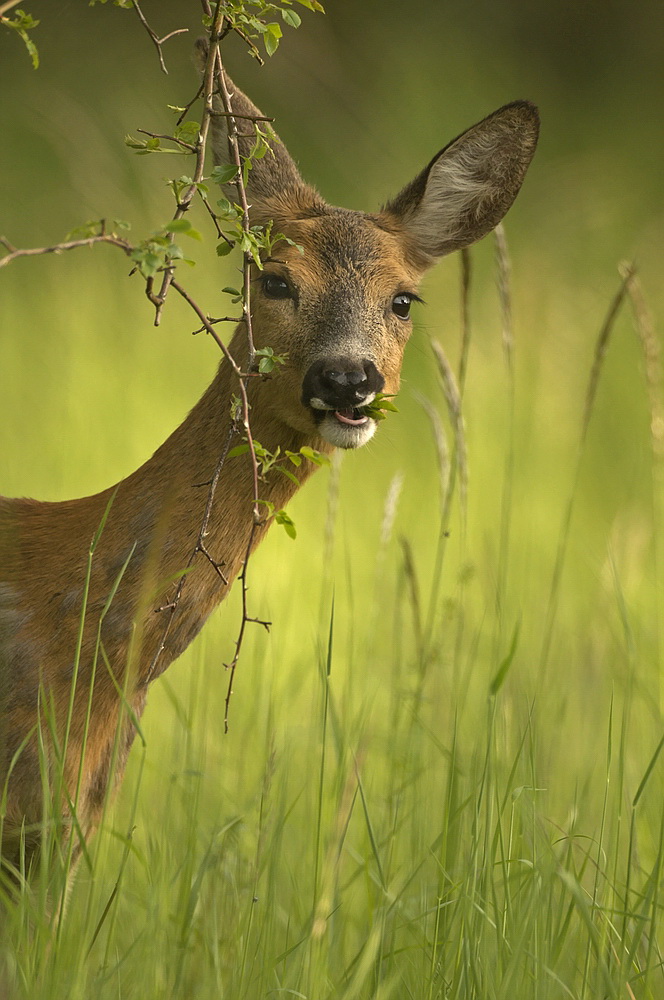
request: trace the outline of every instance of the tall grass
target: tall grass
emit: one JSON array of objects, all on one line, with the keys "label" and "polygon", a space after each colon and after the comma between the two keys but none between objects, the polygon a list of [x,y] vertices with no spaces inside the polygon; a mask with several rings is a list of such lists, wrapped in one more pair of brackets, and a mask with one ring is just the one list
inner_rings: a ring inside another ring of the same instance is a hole
[{"label": "tall grass", "polygon": [[[239,618],[235,592],[185,655],[153,686],[122,788],[81,862],[67,909],[62,909],[71,859],[46,784],[41,877],[0,886],[0,996],[18,1000],[186,998],[352,1000],[660,1000],[664,995],[661,916],[664,819],[662,654],[664,417],[659,333],[661,225],[654,205],[661,185],[656,143],[634,110],[656,106],[662,77],[645,7],[631,23],[622,59],[593,61],[585,78],[563,31],[549,43],[539,22],[501,5],[448,17],[443,4],[417,9],[417,30],[394,43],[394,21],[379,4],[329,5],[328,15],[290,41],[278,72],[236,74],[277,122],[308,175],[339,202],[370,208],[404,182],[447,138],[503,99],[530,95],[544,105],[542,148],[506,227],[515,251],[511,267],[505,237],[441,266],[432,275],[407,358],[398,406],[368,447],[320,472],[291,505],[298,541],[275,528],[251,564],[249,597],[253,613],[275,624],[249,634],[235,683],[228,736],[223,735],[225,671]],[[186,336],[192,320],[172,301],[158,332],[122,261],[101,249],[97,255],[18,263],[3,271],[0,307],[0,493],[56,499],[95,492],[135,469],[182,419],[219,361],[213,344]],[[96,5],[89,33],[74,6],[50,21],[44,4],[42,70],[21,80],[22,100],[2,104],[5,191],[1,230],[15,243],[48,244],[76,224],[105,213],[133,219],[137,238],[163,222],[162,165],[145,157],[134,173],[119,137],[137,126],[171,127],[165,108],[191,89],[190,40],[173,40],[171,74],[155,83],[142,38]],[[207,259],[187,278],[213,311],[220,287],[237,279],[212,267]],[[101,36],[122,53],[123,69],[110,89],[95,59]],[[612,40],[581,12],[587,53],[615,52]],[[612,261],[631,250],[640,238],[640,274],[612,273]],[[12,49],[0,63],[9,90],[23,71]],[[398,79],[407,119],[395,130],[394,80]],[[304,78],[312,88],[305,128],[297,94]]]},{"label": "tall grass", "polygon": [[[66,844],[35,884],[4,892],[1,939],[3,990],[9,998],[99,997],[364,998],[505,998],[653,998],[664,996],[661,923],[664,826],[658,626],[659,478],[660,369],[654,330],[638,281],[629,272],[596,323],[597,345],[568,426],[565,460],[552,466],[556,489],[520,462],[520,444],[527,422],[511,320],[506,243],[499,237],[499,293],[492,308],[508,344],[502,368],[474,353],[469,332],[469,264],[461,270],[464,330],[459,383],[441,348],[427,363],[432,387],[423,406],[404,392],[403,413],[386,422],[384,452],[349,456],[294,503],[300,541],[274,536],[251,568],[251,600],[276,623],[273,635],[252,634],[238,676],[229,737],[223,735],[224,660],[237,612],[237,594],[180,663],[155,685],[119,799],[83,858],[67,912],[52,903],[64,890],[70,858]],[[585,533],[587,469],[602,470],[593,433],[613,338],[631,335],[623,299],[633,299],[652,429],[653,502],[649,514],[618,508],[601,541]],[[468,490],[467,514],[457,495],[460,484]],[[594,331],[578,328],[590,347]],[[473,383],[473,361],[484,378]]]}]

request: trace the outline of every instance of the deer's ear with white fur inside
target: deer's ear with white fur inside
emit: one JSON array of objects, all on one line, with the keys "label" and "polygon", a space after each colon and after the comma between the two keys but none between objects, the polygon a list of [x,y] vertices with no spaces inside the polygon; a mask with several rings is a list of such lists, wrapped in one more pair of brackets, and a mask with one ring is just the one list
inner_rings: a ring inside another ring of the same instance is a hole
[{"label": "deer's ear with white fur inside", "polygon": [[396,218],[426,256],[439,257],[477,241],[495,228],[512,204],[520,188],[536,147],[539,129],[539,117],[535,105],[525,101],[518,101],[501,108],[463,133],[436,155],[427,167],[384,208],[384,212]]}]

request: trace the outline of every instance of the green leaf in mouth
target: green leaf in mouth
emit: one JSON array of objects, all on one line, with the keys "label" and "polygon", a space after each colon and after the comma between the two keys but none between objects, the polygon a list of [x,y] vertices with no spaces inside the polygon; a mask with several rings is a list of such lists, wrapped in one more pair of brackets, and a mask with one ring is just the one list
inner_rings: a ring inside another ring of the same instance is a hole
[{"label": "green leaf in mouth", "polygon": [[398,412],[398,409],[392,401],[390,396],[379,392],[370,403],[359,408],[359,412],[368,416],[377,421],[384,420],[388,414],[383,411]]}]

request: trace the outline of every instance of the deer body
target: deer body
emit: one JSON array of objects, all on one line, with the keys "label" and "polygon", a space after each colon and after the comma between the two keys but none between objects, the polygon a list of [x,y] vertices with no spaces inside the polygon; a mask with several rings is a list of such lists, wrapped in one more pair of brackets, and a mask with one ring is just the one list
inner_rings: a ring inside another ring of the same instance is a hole
[{"label": "deer body", "polygon": [[[147,463],[119,484],[93,560],[65,774],[68,787],[75,788],[100,614],[127,559],[126,572],[101,626],[101,639],[110,662],[118,667],[117,679],[121,685],[133,642],[136,651],[130,703],[138,718],[143,710],[151,665],[164,635],[167,612],[156,611],[173,596],[173,580],[189,561],[204,514],[208,482],[224,446],[229,426],[218,415],[229,413],[235,378],[229,365],[222,365],[213,383],[183,423]],[[99,526],[114,489],[90,497],[58,504],[0,498],[0,567],[0,661],[2,686],[4,772],[25,736],[35,724],[40,683],[52,694],[58,720],[66,719],[83,604],[89,544]],[[253,473],[245,455],[229,460],[230,474],[220,479],[209,523],[210,551],[223,562],[222,571],[229,582],[237,576],[246,553],[252,522]],[[98,663],[77,815],[83,828],[92,829],[103,804],[118,720],[119,696],[104,664]],[[159,675],[191,642],[228,589],[209,561],[201,559],[187,584],[151,679]],[[36,745],[24,748],[12,771],[12,790],[5,825],[7,835],[27,818],[35,825],[40,819],[42,791]],[[258,406],[251,430],[267,448],[285,447],[297,452],[302,445],[326,443],[261,421]],[[262,485],[261,497],[283,508],[298,487],[284,476],[271,476]],[[119,778],[136,729],[125,717],[121,757],[114,771]],[[315,466],[305,462],[292,472],[303,483]],[[258,544],[267,529],[267,520],[255,530],[254,544]]]},{"label": "deer body", "polygon": [[[225,360],[211,385],[182,424],[144,465],[113,489],[82,499],[56,503],[0,498],[0,787],[9,787],[2,845],[6,863],[16,866],[22,837],[27,858],[38,845],[44,787],[35,732],[45,698],[53,708],[57,742],[67,737],[64,782],[84,839],[97,825],[109,781],[114,745],[118,749],[112,773],[119,778],[136,729],[118,691],[124,689],[133,712],[140,718],[149,685],[191,642],[241,569],[250,542],[257,545],[269,527],[267,518],[252,531],[253,470],[246,454],[227,459],[211,507],[205,545],[223,575],[200,553],[193,563],[167,633],[165,627],[178,576],[189,563],[203,519],[210,480],[228,437],[236,375]],[[282,144],[250,172],[249,192],[253,225],[274,221],[274,229],[293,242],[279,242],[256,277],[251,306],[255,343],[287,355],[285,369],[273,378],[249,380],[252,436],[267,449],[298,452],[305,444],[323,452],[361,446],[375,431],[375,421],[361,409],[380,391],[395,394],[410,324],[407,310],[423,273],[438,256],[475,241],[495,226],[516,196],[537,140],[537,116],[531,105],[521,102],[500,110],[453,142],[381,212],[372,216],[330,207],[301,178]],[[297,482],[275,473],[261,482],[260,497],[280,510],[315,468],[305,460],[292,470]],[[90,542],[113,495],[108,518],[94,554],[76,678],[74,674]],[[241,369],[247,358],[246,331],[240,323],[229,348]],[[215,159],[227,161],[225,118],[216,119]],[[260,114],[242,93],[236,90],[232,106],[239,115]],[[94,656],[100,634],[106,661]]]}]

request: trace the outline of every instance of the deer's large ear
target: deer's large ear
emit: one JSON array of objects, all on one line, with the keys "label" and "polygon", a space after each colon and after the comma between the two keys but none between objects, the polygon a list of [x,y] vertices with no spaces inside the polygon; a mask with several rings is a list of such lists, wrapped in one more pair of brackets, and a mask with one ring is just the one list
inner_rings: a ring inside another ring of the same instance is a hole
[{"label": "deer's large ear", "polygon": [[384,207],[384,211],[397,218],[427,257],[438,257],[471,244],[491,231],[503,217],[515,199],[535,150],[539,129],[539,117],[536,107],[529,102],[518,101],[501,108],[462,134],[437,154],[427,167],[394,199]]},{"label": "deer's large ear", "polygon": [[[304,186],[297,167],[284,146],[277,137],[270,142],[272,153],[254,161],[248,178],[247,191],[250,202],[281,194],[290,189]],[[254,145],[254,131],[250,117],[263,117],[261,112],[232,81],[226,73],[225,78],[231,98],[231,108],[237,114],[236,123],[241,136],[238,140],[241,156],[248,156]],[[212,120],[212,148],[215,165],[225,165],[231,162],[228,140],[227,118],[223,115],[224,109],[220,96],[216,93],[213,98],[214,116]],[[195,43],[195,59],[199,72],[203,72],[207,58],[208,44],[206,39],[202,38]],[[224,186],[231,200],[237,200],[237,193],[233,182]],[[262,127],[265,132],[267,123],[263,122]]]}]

